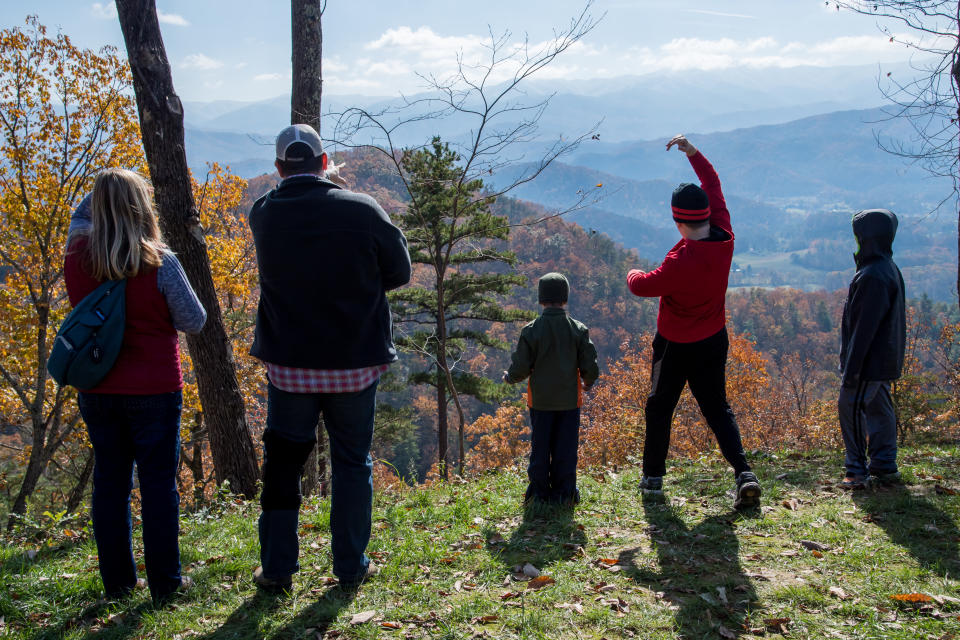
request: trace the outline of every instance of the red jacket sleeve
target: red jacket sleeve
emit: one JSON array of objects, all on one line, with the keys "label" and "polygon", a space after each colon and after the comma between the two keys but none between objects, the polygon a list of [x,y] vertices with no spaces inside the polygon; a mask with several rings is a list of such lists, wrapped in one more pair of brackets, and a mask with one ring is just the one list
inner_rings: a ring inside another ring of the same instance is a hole
[{"label": "red jacket sleeve", "polygon": [[658,268],[646,273],[638,270],[629,270],[627,277],[628,288],[634,295],[642,297],[658,297],[671,294],[675,288],[675,277],[676,269],[670,268],[673,266],[674,256],[672,252],[667,254],[666,258]]},{"label": "red jacket sleeve", "polygon": [[718,175],[711,163],[699,151],[688,159],[701,182],[701,186],[707,194],[711,213],[710,218],[711,225],[719,227],[732,234],[730,215],[726,205]]}]

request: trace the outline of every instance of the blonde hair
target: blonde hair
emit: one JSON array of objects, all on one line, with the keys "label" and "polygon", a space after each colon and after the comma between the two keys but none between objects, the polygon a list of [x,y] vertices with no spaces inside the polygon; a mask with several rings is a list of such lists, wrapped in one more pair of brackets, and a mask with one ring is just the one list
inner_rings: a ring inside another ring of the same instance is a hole
[{"label": "blonde hair", "polygon": [[98,280],[113,280],[136,276],[141,269],[161,266],[164,252],[168,251],[159,228],[150,188],[146,180],[137,173],[126,169],[110,168],[102,171],[96,178],[91,199],[91,226],[89,232],[88,253],[91,276]]}]

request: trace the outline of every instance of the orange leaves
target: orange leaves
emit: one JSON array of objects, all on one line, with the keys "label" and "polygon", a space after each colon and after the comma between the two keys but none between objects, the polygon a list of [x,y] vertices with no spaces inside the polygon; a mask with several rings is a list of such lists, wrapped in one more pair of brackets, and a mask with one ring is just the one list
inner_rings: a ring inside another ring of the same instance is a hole
[{"label": "orange leaves", "polygon": [[549,576],[541,575],[531,579],[527,584],[527,589],[532,590],[538,590],[542,588],[556,583],[555,579]]},{"label": "orange leaves", "polygon": [[500,406],[493,416],[486,414],[482,415],[474,422],[465,427],[465,436],[474,444],[468,455],[467,465],[470,469],[476,471],[510,466],[523,456],[529,446],[524,439],[530,432],[524,411],[517,406]]},{"label": "orange leaves", "polygon": [[914,604],[919,604],[928,603],[933,601],[932,597],[922,593],[906,593],[904,594],[895,594],[890,596],[890,598],[896,601]]}]

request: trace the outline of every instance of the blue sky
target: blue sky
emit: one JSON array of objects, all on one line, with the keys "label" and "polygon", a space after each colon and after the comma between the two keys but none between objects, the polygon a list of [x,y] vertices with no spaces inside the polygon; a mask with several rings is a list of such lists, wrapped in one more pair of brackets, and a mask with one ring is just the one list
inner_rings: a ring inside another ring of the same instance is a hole
[{"label": "blue sky", "polygon": [[[836,11],[821,0],[596,0],[589,12],[596,17],[604,16],[596,30],[539,76],[567,87],[578,78],[611,77],[668,70],[711,69],[720,72],[741,67],[787,67],[803,64],[825,66],[895,62],[910,58],[904,45],[890,43],[871,18]],[[480,55],[491,30],[498,35],[509,28],[516,42],[527,36],[532,44],[541,43],[583,9],[584,2],[567,0],[486,0],[479,2],[456,0],[330,0],[324,18],[324,86],[327,93],[389,96],[414,92],[421,84],[415,72],[445,75],[453,69],[458,51],[469,61]],[[290,4],[280,0],[157,0],[162,30],[178,93],[187,101],[258,100],[290,92]],[[61,29],[82,47],[124,46],[112,0],[33,0],[28,11],[19,2],[0,2],[0,25],[6,28],[23,24],[26,13],[35,13],[46,26]]]}]

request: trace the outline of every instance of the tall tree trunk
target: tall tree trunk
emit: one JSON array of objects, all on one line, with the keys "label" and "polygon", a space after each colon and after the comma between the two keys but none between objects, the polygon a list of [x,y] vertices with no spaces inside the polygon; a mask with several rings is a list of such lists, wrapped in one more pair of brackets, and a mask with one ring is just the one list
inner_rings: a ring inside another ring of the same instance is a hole
[{"label": "tall tree trunk", "polygon": [[322,88],[322,24],[323,0],[291,0],[292,46],[292,73],[291,124],[309,124],[319,133],[321,129],[320,123]]},{"label": "tall tree trunk", "polygon": [[181,101],[174,90],[171,72],[161,35],[154,0],[117,0],[116,5],[132,72],[143,142],[165,239],[177,254],[208,315],[206,324],[199,335],[188,336],[187,341],[196,372],[199,394],[210,436],[211,450],[218,482],[229,481],[231,490],[250,498],[255,497],[258,477],[256,457],[246,422],[243,397],[239,389],[232,350],[224,329],[222,317],[213,282],[203,232],[193,198],[184,145],[183,110]]},{"label": "tall tree trunk", "polygon": [[66,512],[70,514],[74,513],[81,504],[93,473],[95,460],[94,456],[94,452],[91,447],[88,451],[85,463],[80,475],[75,486],[71,492],[66,505]]},{"label": "tall tree trunk", "polygon": [[[292,83],[290,124],[309,124],[319,133],[321,129],[320,121],[322,89],[322,24],[323,0],[291,0]],[[322,416],[316,430],[317,443],[307,460],[303,482],[303,495],[325,494],[326,480],[325,429]]]},{"label": "tall tree trunk", "polygon": [[[954,51],[953,56],[954,57],[951,69],[951,77],[953,84],[955,96],[960,96],[960,49],[960,44]],[[958,231],[957,235],[958,247],[957,282],[958,304],[960,304],[960,209],[958,209]],[[957,118],[956,123],[959,130],[960,128],[960,104],[958,104],[957,111]],[[960,24],[960,2],[958,2],[956,18],[956,24]],[[960,176],[953,176],[955,183],[955,188],[960,182]]]},{"label": "tall tree trunk", "polygon": [[448,427],[447,404],[447,381],[442,367],[438,366],[436,387],[437,391],[438,433],[438,461],[440,476],[444,479],[448,479]]}]

